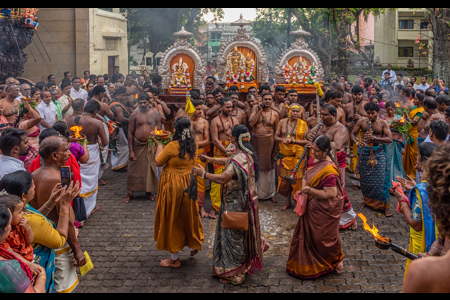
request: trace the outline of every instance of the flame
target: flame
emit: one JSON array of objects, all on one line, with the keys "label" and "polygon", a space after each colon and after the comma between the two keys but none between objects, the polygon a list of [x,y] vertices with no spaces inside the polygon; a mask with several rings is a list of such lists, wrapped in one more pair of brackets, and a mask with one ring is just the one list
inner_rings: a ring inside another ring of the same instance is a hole
[{"label": "flame", "polygon": [[372,228],[367,224],[367,220],[365,216],[361,213],[358,213],[358,215],[363,221],[364,225],[364,229],[372,234],[376,240],[380,242],[389,243],[389,239],[378,234],[378,230],[373,224]]},{"label": "flame", "polygon": [[404,119],[405,121],[404,114],[400,120],[400,122],[404,121]]},{"label": "flame", "polygon": [[399,103],[395,102],[397,103],[395,103],[396,107],[400,107]]},{"label": "flame", "polygon": [[154,131],[155,135],[163,135],[164,134],[163,130],[157,130],[157,127],[155,127],[155,133]]},{"label": "flame", "polygon": [[82,128],[81,126],[73,126],[69,128],[71,129],[70,130],[74,131],[75,138],[80,138],[82,137],[79,132],[83,129]]}]

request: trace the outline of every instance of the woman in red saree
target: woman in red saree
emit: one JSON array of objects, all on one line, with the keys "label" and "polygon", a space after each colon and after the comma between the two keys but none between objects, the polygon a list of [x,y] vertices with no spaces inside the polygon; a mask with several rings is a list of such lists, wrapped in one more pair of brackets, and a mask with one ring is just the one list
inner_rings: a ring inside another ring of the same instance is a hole
[{"label": "woman in red saree", "polygon": [[286,270],[289,274],[302,279],[313,279],[335,270],[340,274],[343,269],[343,259],[344,255],[341,249],[341,243],[339,233],[339,223],[343,202],[342,191],[339,185],[339,171],[330,155],[331,147],[329,138],[323,134],[314,139],[311,146],[313,155],[307,163],[303,186],[299,192],[307,195],[306,211],[299,219],[293,234]]}]

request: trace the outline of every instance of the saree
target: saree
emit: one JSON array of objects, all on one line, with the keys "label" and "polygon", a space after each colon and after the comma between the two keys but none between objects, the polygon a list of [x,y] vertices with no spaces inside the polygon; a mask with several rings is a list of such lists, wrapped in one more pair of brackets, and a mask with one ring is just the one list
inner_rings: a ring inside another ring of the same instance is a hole
[{"label": "saree", "polygon": [[[47,279],[46,282],[46,293],[53,293],[54,289],[54,283],[55,261],[55,249],[51,249],[47,247],[37,243],[33,243],[33,251],[35,256],[33,261],[38,264],[45,269]],[[27,203],[26,205],[26,209],[29,215],[30,214],[42,216],[42,219],[55,229],[56,229],[56,224],[50,220],[45,216],[37,210]]]},{"label": "saree", "polygon": [[[408,251],[416,254],[420,252],[423,253],[429,251],[432,244],[438,237],[438,231],[434,216],[428,204],[429,200],[427,190],[428,182],[423,181],[410,190],[409,199],[411,206],[412,219],[422,223],[422,231],[416,231],[410,226],[410,242]],[[411,260],[407,259],[405,270],[405,277]]]},{"label": "saree", "polygon": [[[387,145],[386,152],[387,161],[391,163],[389,164],[388,162],[389,178],[390,187],[392,182],[392,181],[397,182],[396,177],[399,176],[403,178],[406,178],[405,170],[404,170],[402,162],[402,154],[401,152],[405,145],[402,141],[393,138],[393,142]],[[395,120],[401,119],[401,115],[396,115],[387,123],[391,126],[392,121]],[[391,131],[399,132],[394,129],[395,128],[391,128]],[[387,118],[382,118],[385,119]]]},{"label": "saree", "polygon": [[[218,215],[214,241],[212,276],[222,278],[227,280],[232,284],[237,285],[243,282],[247,273],[250,273],[251,269],[262,269],[262,259],[263,255],[264,241],[262,242],[258,212],[259,207],[255,189],[254,168],[249,157],[246,153],[239,152],[234,154],[228,159],[224,170],[232,179],[224,185],[223,190],[222,204]],[[224,211],[243,212],[248,212],[249,227],[247,231],[240,231],[229,229],[223,229],[221,225]]]},{"label": "saree", "polygon": [[[350,158],[350,166],[351,174],[356,175],[355,172],[358,161],[358,151],[359,147],[355,144],[357,143],[353,143],[352,146],[351,151],[354,157],[352,158]],[[357,137],[356,135],[357,140],[362,140],[364,134],[362,130],[360,130],[359,132],[358,130]],[[355,185],[360,186],[360,181],[358,180],[352,179],[352,185]]]},{"label": "saree", "polygon": [[[384,210],[390,207],[389,198],[390,200],[389,190],[390,186],[387,160],[386,155],[386,144],[382,144],[377,146],[372,146],[373,156],[377,160],[377,164],[372,167],[367,164],[370,154],[370,147],[365,147],[359,170],[359,172],[364,204],[377,210]],[[361,155],[361,147],[358,151],[358,155]]]},{"label": "saree", "polygon": [[125,134],[124,128],[120,127],[119,132],[116,138],[116,141],[114,145],[111,145],[111,140],[110,143],[110,148],[117,151],[113,151],[111,155],[111,169],[114,170],[118,170],[126,167],[128,163],[129,151],[128,142],[127,138]]},{"label": "saree", "polygon": [[[341,243],[339,233],[339,222],[342,210],[342,195],[338,187],[337,197],[330,199],[321,199],[315,196],[308,195],[308,199],[305,213],[299,219],[293,233],[286,269],[287,273],[301,279],[311,279],[316,278],[333,271],[343,259],[344,255],[341,249]],[[325,187],[337,186],[339,178],[339,171],[333,162],[325,160],[313,163],[314,158],[311,158],[308,162],[304,178],[310,187],[321,189]]]},{"label": "saree", "polygon": [[[197,199],[199,207],[203,207],[204,206],[205,194],[205,179],[200,176],[197,176]],[[199,148],[198,150],[197,157],[196,155],[194,166],[198,166],[199,163],[205,170],[206,168],[206,163],[201,161],[198,157],[198,155],[206,153],[204,146],[203,148]]]},{"label": "saree", "polygon": [[88,144],[87,147],[90,156],[88,162],[85,164],[80,164],[81,184],[80,197],[84,198],[85,203],[86,213],[89,216],[93,209],[95,209],[98,190],[98,178],[100,163],[100,157],[99,146],[96,142],[95,144]]},{"label": "saree", "polygon": [[131,196],[134,191],[157,192],[158,188],[158,184],[157,171],[155,161],[156,148],[147,142],[141,142],[134,138],[133,139],[133,150],[136,157],[136,161],[128,160],[127,181],[127,193]]},{"label": "saree", "polygon": [[357,216],[352,207],[352,204],[345,190],[345,179],[346,157],[346,151],[336,152],[336,158],[339,166],[339,170],[342,189],[344,200],[342,209],[342,213],[340,218],[339,227],[341,230],[346,229],[350,227],[355,223]]},{"label": "saree", "polygon": [[[293,196],[297,191],[301,189],[302,185],[303,172],[305,165],[306,159],[301,163],[297,171],[296,178],[296,184],[294,185],[289,184],[283,177],[290,177],[304,151],[305,147],[295,144],[285,144],[281,142],[279,144],[279,153],[284,157],[277,159],[278,175],[278,183],[277,192],[284,197]],[[296,128],[295,140],[303,140],[307,127],[307,123],[299,118],[297,123]]]},{"label": "saree", "polygon": [[0,293],[34,293],[35,291],[31,282],[33,278],[32,272],[29,267],[18,259],[10,252],[1,248],[0,249],[0,256],[7,260],[0,260]]},{"label": "saree", "polygon": [[[418,147],[417,141],[418,135],[417,125],[409,127],[409,131],[413,139],[413,142],[409,144],[409,143],[406,144],[402,163],[406,175],[410,175],[414,180],[416,176],[415,164],[417,163]],[[415,106],[409,113],[410,118],[412,119],[416,117],[420,117],[424,111],[424,107],[417,107]]]},{"label": "saree", "polygon": [[251,133],[251,138],[250,142],[253,147],[260,166],[260,172],[259,179],[257,183],[257,194],[259,199],[268,199],[275,196],[277,188],[276,183],[276,171],[275,167],[276,159],[275,161],[276,148],[277,148],[272,134],[260,135],[254,134],[256,133]]},{"label": "saree", "polygon": [[[213,182],[211,182],[210,196],[211,200],[212,207],[216,210],[219,210],[221,203],[221,185]],[[225,158],[226,154],[221,151],[216,147],[214,147],[213,157],[216,158]],[[224,165],[217,164],[213,164],[214,170],[214,174],[222,174],[222,173],[224,169]],[[230,143],[229,141],[220,141],[225,148],[227,148]]]}]

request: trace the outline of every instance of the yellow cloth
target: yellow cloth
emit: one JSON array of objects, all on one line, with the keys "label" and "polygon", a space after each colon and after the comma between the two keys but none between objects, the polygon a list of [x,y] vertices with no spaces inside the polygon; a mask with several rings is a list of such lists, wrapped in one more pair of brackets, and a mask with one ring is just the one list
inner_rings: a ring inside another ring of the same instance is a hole
[{"label": "yellow cloth", "polygon": [[[290,176],[292,172],[295,168],[298,162],[304,151],[304,147],[297,144],[285,144],[281,142],[279,144],[279,152],[285,156],[284,158],[278,160],[278,174],[279,176],[277,192],[280,192],[280,188],[286,181],[282,180],[284,176]],[[297,172],[297,179],[295,185],[291,185],[292,189],[291,192],[292,196],[299,190],[302,188],[302,181],[306,160],[305,158],[300,165]],[[307,123],[299,118],[297,124],[295,140],[303,140],[307,127]]]},{"label": "yellow cloth", "polygon": [[[211,186],[210,195],[212,206],[215,210],[219,210],[221,202],[221,185],[216,183],[211,182]],[[216,147],[214,147],[214,155],[212,155],[216,158],[222,158],[226,157],[226,154],[222,152]],[[222,174],[224,169],[224,165],[214,164],[214,174]],[[225,148],[229,145],[230,141],[220,141]]]},{"label": "yellow cloth", "polygon": [[159,182],[155,212],[154,231],[154,238],[157,250],[166,250],[173,254],[180,251],[186,246],[196,250],[200,250],[204,239],[204,234],[199,212],[199,208],[197,202],[189,199],[188,195],[182,191],[190,185],[190,177],[194,160],[189,158],[183,159],[179,158],[179,145],[177,141],[169,142],[156,159],[157,165],[164,165]]},{"label": "yellow cloth", "polygon": [[35,244],[40,244],[47,247],[51,249],[57,249],[62,247],[66,242],[66,238],[59,233],[56,229],[54,229],[52,224],[50,224],[48,220],[42,216],[37,214],[25,214],[24,216],[26,217],[34,234],[34,238],[32,246]]},{"label": "yellow cloth", "polygon": [[[350,159],[350,164],[351,172],[354,173],[355,173],[356,168],[358,161],[358,156],[357,152],[358,148],[356,144],[357,143],[353,143],[352,149],[351,149],[354,156],[354,157]],[[358,136],[359,140],[361,140],[363,136],[362,130],[361,130],[359,131],[358,132]]]},{"label": "yellow cloth", "polygon": [[186,103],[185,110],[188,114],[190,117],[196,110],[196,109],[192,103],[190,99],[191,98],[187,98]]},{"label": "yellow cloth", "polygon": [[[197,195],[198,205],[202,207],[204,205],[205,193],[205,179],[200,176],[197,176]],[[195,168],[196,166],[197,168],[199,163],[205,170],[206,168],[206,163],[202,162],[196,155],[195,164]],[[199,148],[198,151],[197,155],[201,154],[206,153],[205,148]]]},{"label": "yellow cloth", "polygon": [[[409,128],[410,133],[414,140],[411,144],[406,143],[405,148],[403,159],[403,165],[406,175],[408,175],[415,179],[416,171],[415,166],[417,162],[418,148],[417,140],[418,134],[417,125]],[[409,115],[412,120],[418,113],[424,113],[424,107],[419,107],[412,110]]]}]

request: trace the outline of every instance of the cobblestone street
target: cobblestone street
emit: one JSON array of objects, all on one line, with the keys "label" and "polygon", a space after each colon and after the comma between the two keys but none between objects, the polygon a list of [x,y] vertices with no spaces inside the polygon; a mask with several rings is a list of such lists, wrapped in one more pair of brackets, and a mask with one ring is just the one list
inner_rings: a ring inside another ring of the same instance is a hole
[{"label": "cobblestone street", "polygon": [[[107,170],[102,179],[108,181],[107,185],[100,187],[97,202],[102,208],[90,217],[80,232],[79,238],[82,249],[88,252],[95,267],[83,277],[79,276],[80,283],[74,292],[79,293],[227,293],[231,292],[246,293],[280,293],[371,292],[401,292],[406,258],[390,250],[381,250],[375,247],[371,234],[363,229],[361,220],[358,216],[358,227],[356,231],[345,230],[340,233],[344,255],[344,271],[340,274],[332,273],[315,280],[299,280],[287,274],[285,268],[289,252],[290,242],[298,217],[290,210],[281,212],[279,208],[284,203],[284,199],[279,198],[279,202],[260,201],[260,217],[262,234],[272,246],[264,255],[262,272],[256,271],[249,275],[241,286],[226,285],[219,283],[218,279],[211,276],[212,260],[212,250],[216,220],[202,218],[205,237],[203,248],[195,257],[190,257],[187,248],[180,253],[181,267],[177,269],[161,268],[158,261],[169,257],[169,252],[156,250],[156,243],[153,239],[153,232],[155,201],[147,200],[142,192],[128,204],[123,204],[122,200],[126,195],[126,172],[114,172]],[[402,215],[396,212],[396,199],[391,195],[393,216],[389,218],[368,208],[361,209],[362,196],[360,191],[353,191],[348,183],[347,191],[356,213],[361,212],[367,217],[369,225],[375,224],[381,235],[387,236],[398,245],[407,248],[409,243],[409,228]],[[208,199],[205,205],[209,211]],[[347,183],[351,182],[347,175]]]}]

